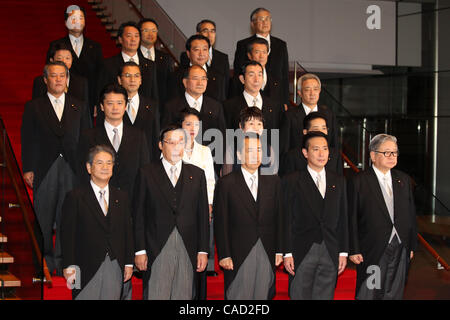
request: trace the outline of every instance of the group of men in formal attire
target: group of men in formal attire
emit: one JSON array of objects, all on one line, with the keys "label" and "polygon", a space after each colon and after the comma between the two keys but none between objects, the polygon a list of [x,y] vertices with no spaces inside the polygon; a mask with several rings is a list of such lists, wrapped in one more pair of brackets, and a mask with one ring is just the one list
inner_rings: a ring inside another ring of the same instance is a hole
[{"label": "group of men in formal attire", "polygon": [[[290,106],[287,43],[270,35],[272,18],[268,9],[258,8],[251,13],[250,20],[255,35],[238,42],[234,61],[234,76],[230,76],[228,56],[215,49],[216,23],[204,19],[196,26],[197,33],[189,38],[177,69],[171,56],[156,48],[158,25],[154,19],[123,23],[117,33],[122,52],[104,60],[99,43],[83,36],[85,10],[73,4],[64,12],[68,36],[51,42],[43,74],[34,80],[33,99],[26,104],[22,124],[22,156],[24,180],[34,191],[34,206],[42,237],[43,256],[50,271],[65,276],[75,299],[131,299],[133,271],[142,277],[145,299],[206,299],[206,272],[214,273],[214,249],[216,245],[219,265],[224,271],[224,294],[226,299],[272,299],[275,294],[276,268],[282,264],[289,275],[289,294],[292,299],[333,299],[337,277],[346,267],[348,258],[357,265],[357,299],[402,299],[410,259],[416,247],[414,198],[408,176],[396,169],[398,150],[396,138],[382,133],[373,138],[369,147],[373,167],[346,182],[338,145],[336,119],[330,108],[318,105],[322,83],[316,75],[306,74],[299,79],[297,91],[303,102],[298,106]],[[184,114],[191,109],[201,124],[199,143],[212,148],[216,185],[212,194],[201,167],[182,161],[189,135],[180,127]],[[380,283],[373,285],[367,281],[371,266],[379,266]],[[232,148],[224,141],[228,130],[235,132]]]}]

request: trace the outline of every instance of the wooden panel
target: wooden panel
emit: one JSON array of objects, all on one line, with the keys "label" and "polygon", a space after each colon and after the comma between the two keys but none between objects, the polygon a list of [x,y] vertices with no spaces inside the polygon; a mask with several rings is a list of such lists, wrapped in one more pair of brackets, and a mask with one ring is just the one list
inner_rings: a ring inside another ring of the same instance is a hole
[{"label": "wooden panel", "polygon": [[7,253],[5,252],[0,252],[0,264],[9,264],[14,263],[14,258]]},{"label": "wooden panel", "polygon": [[0,233],[0,243],[6,243],[7,241],[7,237],[4,235]]},{"label": "wooden panel", "polygon": [[4,285],[4,287],[20,287],[21,285],[21,281],[9,272],[0,272],[0,287]]}]

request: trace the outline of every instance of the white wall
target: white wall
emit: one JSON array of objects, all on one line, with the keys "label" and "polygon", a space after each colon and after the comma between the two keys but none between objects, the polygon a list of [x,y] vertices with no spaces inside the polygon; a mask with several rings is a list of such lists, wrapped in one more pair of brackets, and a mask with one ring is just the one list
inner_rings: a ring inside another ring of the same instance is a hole
[{"label": "white wall", "polygon": [[[298,60],[307,68],[321,68],[370,69],[372,65],[395,65],[395,2],[387,1],[339,0],[232,0],[225,1],[213,0],[157,0],[160,5],[183,31],[187,37],[195,33],[196,23],[202,19],[207,18],[214,20],[217,24],[217,41],[216,48],[229,54],[231,65],[233,60],[236,42],[250,35],[250,14],[256,7],[265,7],[271,11],[273,20],[273,27],[272,34],[288,42],[289,57],[291,61]],[[370,15],[366,13],[367,7],[372,4],[378,5],[381,10],[381,30],[369,30],[366,25],[366,21]]]}]

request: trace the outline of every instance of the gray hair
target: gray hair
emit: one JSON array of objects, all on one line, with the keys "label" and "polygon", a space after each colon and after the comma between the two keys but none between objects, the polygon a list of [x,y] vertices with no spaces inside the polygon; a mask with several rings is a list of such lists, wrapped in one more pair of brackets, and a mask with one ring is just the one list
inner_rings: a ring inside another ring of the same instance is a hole
[{"label": "gray hair", "polygon": [[316,75],[311,73],[307,73],[298,78],[297,85],[297,90],[300,91],[301,91],[301,88],[304,81],[312,79],[316,80],[319,84],[320,89],[321,87],[321,83],[320,78]]},{"label": "gray hair", "polygon": [[65,68],[66,73],[66,77],[70,76],[69,75],[69,70],[65,64],[64,62],[60,61],[51,61],[53,62],[48,62],[44,67],[43,72],[44,78],[48,79],[48,70],[50,66],[61,66]]},{"label": "gray hair", "polygon": [[383,134],[378,134],[372,138],[369,144],[369,151],[372,152],[378,151],[379,147],[385,142],[387,141],[391,141],[397,144],[397,138],[394,136],[382,133]]},{"label": "gray hair", "polygon": [[269,13],[271,12],[267,9],[262,7],[259,7],[252,11],[252,12],[250,16],[250,21],[252,22],[254,20],[254,16],[260,12],[263,11],[269,12]]},{"label": "gray hair", "polygon": [[112,156],[113,164],[115,161],[115,153],[112,148],[106,145],[97,145],[89,149],[89,151],[87,159],[87,163],[88,163],[92,166],[95,156],[101,152],[105,152],[111,155]]}]

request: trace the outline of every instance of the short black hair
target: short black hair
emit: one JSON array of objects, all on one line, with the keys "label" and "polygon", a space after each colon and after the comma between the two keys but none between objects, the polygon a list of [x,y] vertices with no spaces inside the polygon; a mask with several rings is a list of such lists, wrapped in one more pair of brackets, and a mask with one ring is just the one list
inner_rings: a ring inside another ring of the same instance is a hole
[{"label": "short black hair", "polygon": [[[66,22],[69,17],[69,13],[67,13],[67,9],[71,6],[73,5],[71,5],[67,7],[64,12],[64,19]],[[84,18],[86,21],[86,12],[84,8],[84,7],[77,5],[79,8],[79,10],[83,12]]]},{"label": "short black hair", "polygon": [[145,19],[141,19],[137,25],[140,31],[141,29],[143,24],[147,22],[150,22],[155,24],[158,29],[159,29],[159,26],[155,19],[149,18],[143,18]]},{"label": "short black hair", "polygon": [[262,112],[259,108],[255,107],[251,106],[253,107],[246,107],[240,110],[240,118],[239,118],[241,129],[243,130],[246,122],[252,119],[254,119],[258,120],[262,122],[264,127],[264,117]]},{"label": "short black hair", "polygon": [[162,144],[164,143],[165,135],[169,132],[173,131],[180,130],[183,132],[185,139],[186,142],[187,140],[186,133],[182,128],[180,124],[176,123],[175,123],[167,126],[160,131],[160,135],[159,140],[161,143]]},{"label": "short black hair", "polygon": [[191,49],[192,42],[196,40],[203,40],[207,42],[208,46],[209,49],[211,46],[210,42],[208,38],[202,35],[198,34],[194,35],[192,35],[186,42],[186,51],[190,51]]},{"label": "short black hair", "polygon": [[112,84],[109,84],[105,86],[101,92],[100,97],[100,102],[103,104],[106,94],[112,93],[121,94],[124,96],[125,102],[129,101],[128,100],[128,95],[126,89],[123,88],[123,87],[116,83]]},{"label": "short black hair", "polygon": [[319,131],[310,131],[310,132],[303,136],[303,141],[302,148],[308,150],[309,144],[309,140],[310,140],[314,138],[320,137],[324,138],[327,142],[327,147],[328,145],[328,136],[323,133]]},{"label": "short black hair", "polygon": [[[72,59],[74,59],[74,53],[71,46],[67,45],[66,43],[61,42],[57,42],[52,45],[51,46],[49,50],[49,58],[53,58],[54,60],[54,57],[57,51],[66,50],[70,52],[72,56]],[[49,61],[46,62],[50,62],[50,59]]]},{"label": "short black hair", "polygon": [[60,61],[49,61],[44,67],[43,71],[43,75],[45,79],[48,79],[48,70],[50,66],[60,66],[64,67],[66,75],[67,77],[69,74],[69,70],[64,62]]},{"label": "short black hair", "polygon": [[245,79],[245,73],[248,66],[260,66],[262,71],[264,69],[260,63],[256,61],[250,60],[252,61],[248,61],[242,65],[239,75],[242,75]]},{"label": "short black hair", "polygon": [[137,63],[132,61],[127,61],[129,62],[125,62],[119,69],[118,77],[119,75],[119,78],[122,74],[125,67],[135,67],[139,68],[140,73],[142,74],[141,68]]},{"label": "short black hair", "polygon": [[246,49],[247,53],[251,53],[255,44],[262,44],[266,46],[268,52],[269,50],[269,44],[267,40],[262,38],[256,37],[255,39],[248,43]]},{"label": "short black hair", "polygon": [[86,162],[90,164],[92,167],[93,161],[94,159],[97,154],[101,152],[105,152],[111,155],[112,156],[112,160],[114,163],[115,159],[115,154],[114,150],[110,147],[106,145],[97,145],[95,146],[90,148],[87,157]]},{"label": "short black hair", "polygon": [[250,20],[252,23],[253,19],[254,15],[255,15],[260,12],[263,11],[269,12],[269,13],[271,12],[267,9],[262,7],[258,7],[260,8],[255,8],[257,9],[253,10],[250,16]]},{"label": "short black hair", "polygon": [[178,123],[181,127],[182,125],[182,123],[188,116],[193,115],[197,117],[200,121],[200,114],[197,110],[193,108],[187,107],[180,111],[179,115],[178,116]]},{"label": "short black hair", "polygon": [[320,118],[324,120],[326,124],[327,128],[328,127],[328,123],[326,115],[321,112],[310,112],[303,120],[303,128],[307,130],[309,130],[309,129],[311,125],[311,121],[315,119]]},{"label": "short black hair", "polygon": [[185,79],[189,78],[191,70],[194,68],[198,68],[202,69],[205,73],[207,76],[207,73],[202,67],[197,64],[192,64],[194,65],[190,66],[189,67],[184,69],[183,75],[183,79]]},{"label": "short black hair", "polygon": [[213,25],[215,29],[216,27],[216,23],[213,21],[208,19],[204,19],[200,21],[196,26],[196,30],[199,34],[201,31],[201,25],[205,23],[209,23]]},{"label": "short black hair", "polygon": [[118,31],[118,37],[123,37],[123,33],[125,28],[128,27],[133,27],[137,29],[139,33],[140,38],[141,36],[141,31],[138,27],[136,23],[132,21],[127,21],[129,22],[125,22],[120,25]]}]

